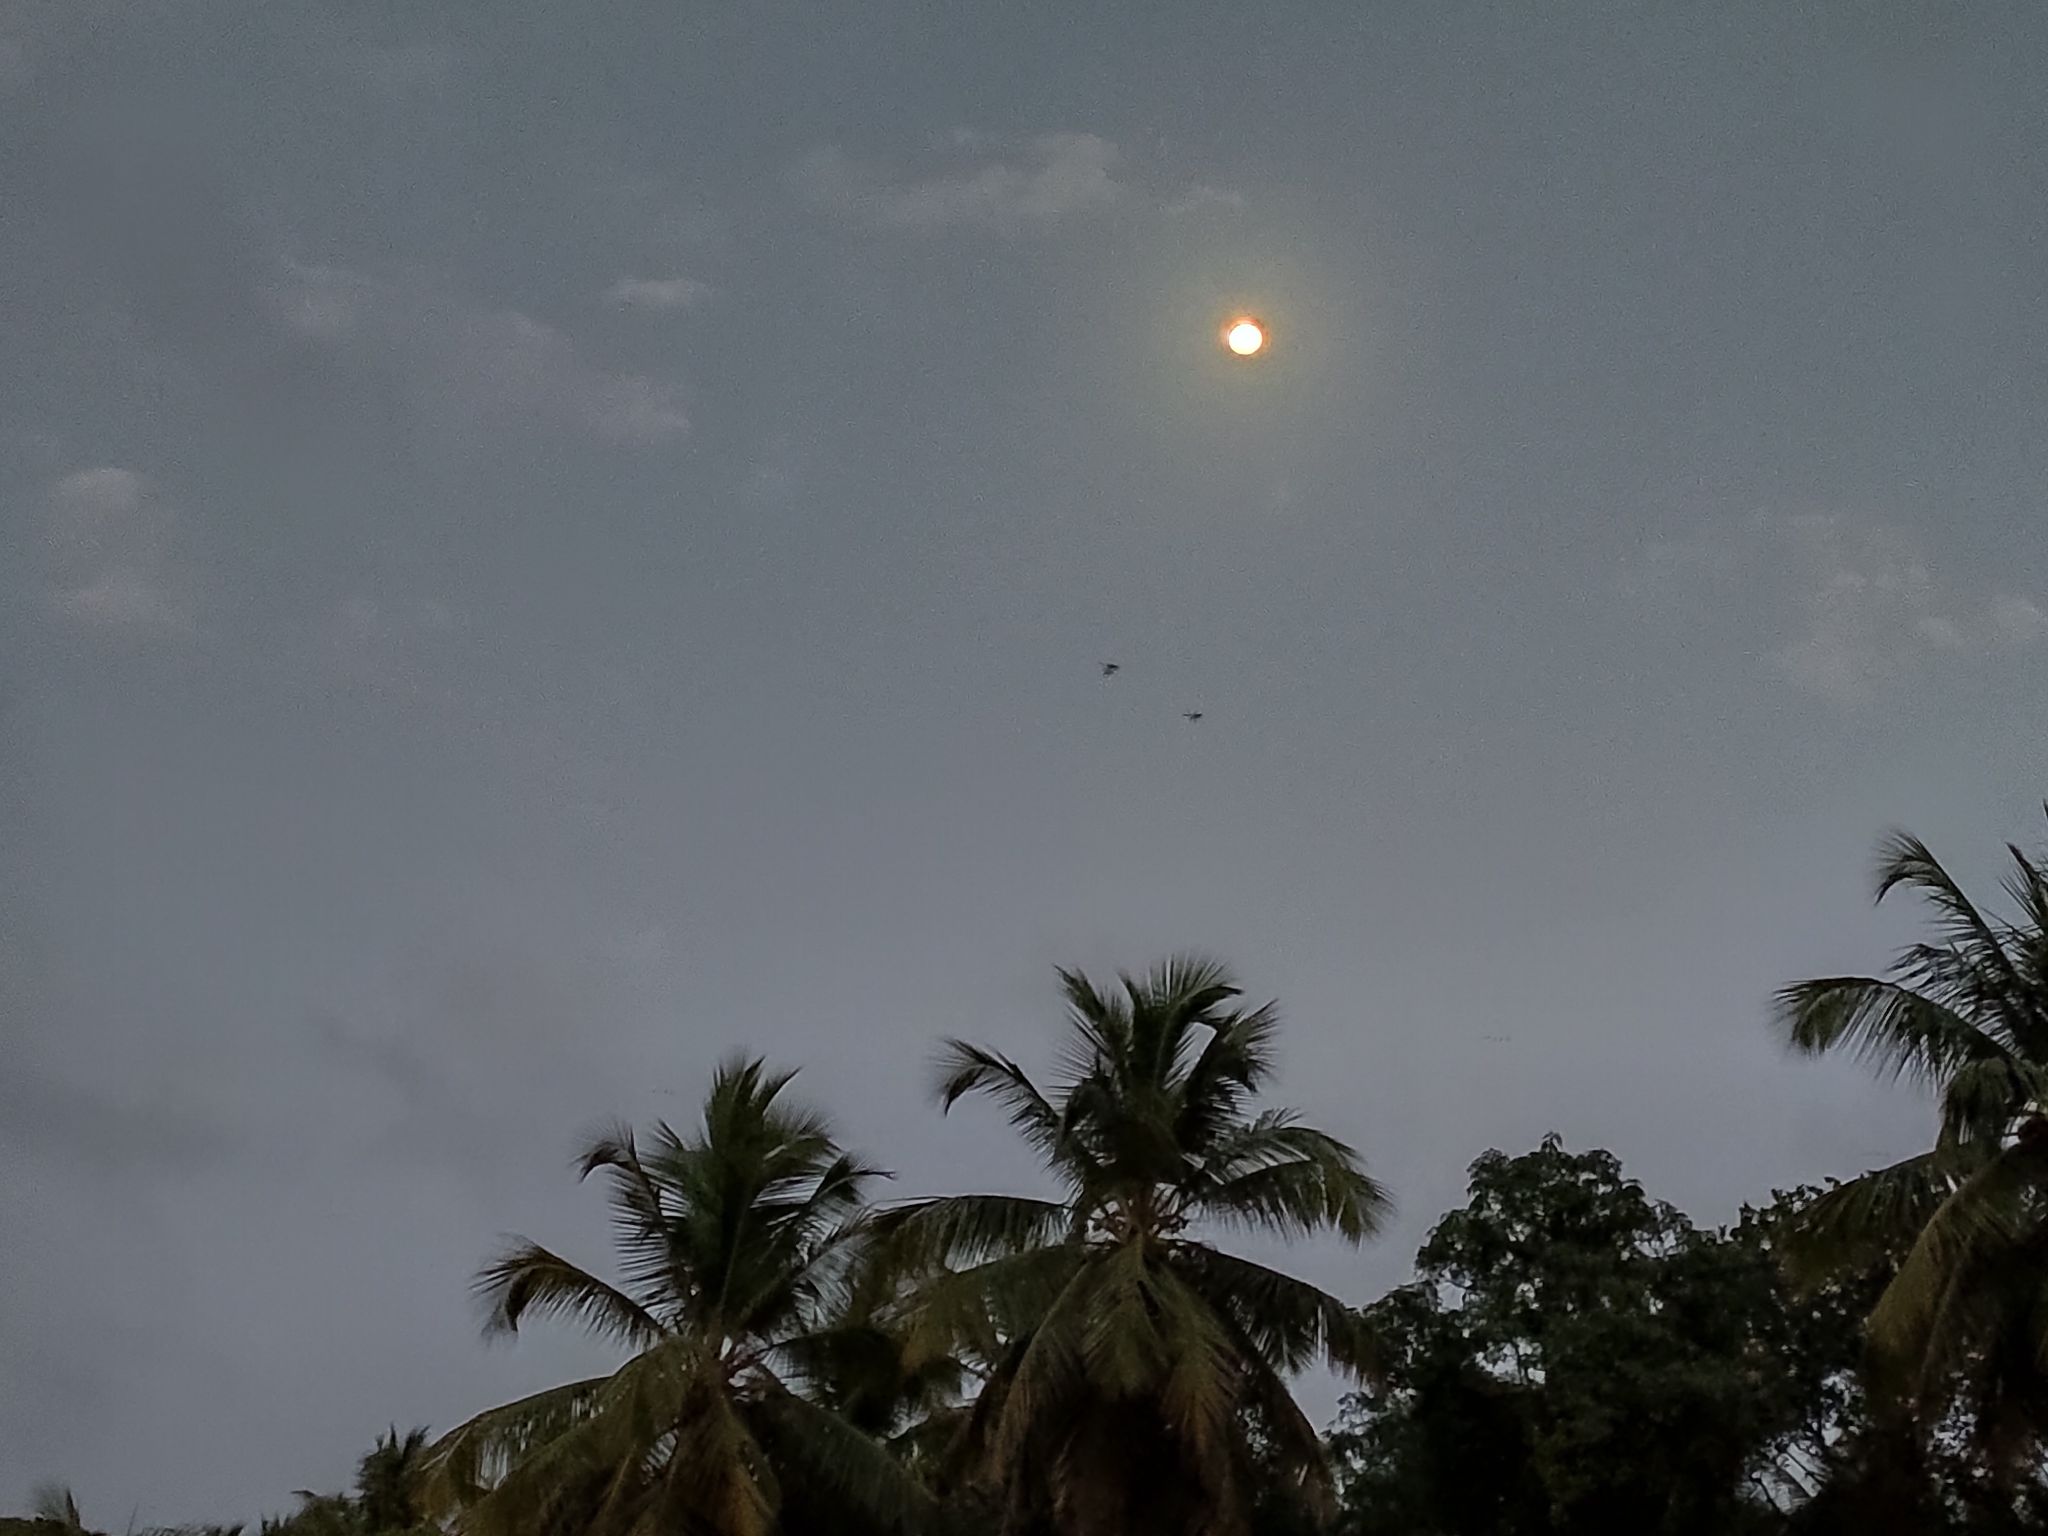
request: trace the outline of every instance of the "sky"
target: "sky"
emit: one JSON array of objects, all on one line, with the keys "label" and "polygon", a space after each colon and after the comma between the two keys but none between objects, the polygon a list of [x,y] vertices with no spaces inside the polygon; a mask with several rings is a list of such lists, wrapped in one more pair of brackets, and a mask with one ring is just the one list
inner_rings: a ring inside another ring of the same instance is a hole
[{"label": "sky", "polygon": [[[1769,993],[1795,977],[1881,968],[1915,916],[1868,902],[1876,838],[1903,823],[1988,889],[2006,841],[2048,831],[2048,433],[2048,14],[2031,7],[1589,4],[606,6],[0,0],[0,1505],[65,1478],[91,1524],[247,1518],[340,1483],[387,1423],[443,1426],[608,1358],[560,1331],[484,1344],[467,1278],[508,1231],[604,1262],[603,1202],[569,1168],[579,1137],[607,1116],[681,1118],[728,1052],[765,1052],[909,1193],[1039,1186],[995,1114],[930,1103],[932,1044],[962,1034],[1046,1065],[1059,1019],[1054,965],[1113,971],[1191,947],[1221,954],[1289,1019],[1278,1097],[1358,1145],[1400,1206],[1379,1242],[1296,1253],[1302,1272],[1360,1303],[1394,1285],[1484,1149],[1598,1145],[1700,1220],[1924,1146],[1928,1106],[1845,1063],[1788,1060],[1769,1029]],[[1251,311],[1272,341],[1249,365],[1218,348],[1222,321]]]}]

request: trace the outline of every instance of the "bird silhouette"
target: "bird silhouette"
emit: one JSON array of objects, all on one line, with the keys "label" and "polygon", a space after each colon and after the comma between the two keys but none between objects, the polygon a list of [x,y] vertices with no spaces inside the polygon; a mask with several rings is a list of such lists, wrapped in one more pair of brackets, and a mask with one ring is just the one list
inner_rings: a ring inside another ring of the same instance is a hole
[{"label": "bird silhouette", "polygon": [[1101,675],[1105,678],[1114,677],[1121,669],[1121,664],[1113,661],[1101,662]]},{"label": "bird silhouette", "polygon": [[1200,722],[1204,717],[1203,711],[1189,711],[1183,713],[1183,718],[1190,723]]}]

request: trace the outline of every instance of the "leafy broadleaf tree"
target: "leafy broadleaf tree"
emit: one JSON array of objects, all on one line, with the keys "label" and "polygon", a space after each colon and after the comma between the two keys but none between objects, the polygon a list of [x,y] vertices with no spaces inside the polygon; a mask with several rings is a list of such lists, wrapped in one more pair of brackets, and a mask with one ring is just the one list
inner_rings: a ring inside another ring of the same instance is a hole
[{"label": "leafy broadleaf tree", "polygon": [[1810,1208],[1791,1256],[1798,1274],[1811,1278],[1885,1261],[1895,1271],[1868,1318],[1875,1378],[1931,1427],[1962,1392],[1979,1442],[2008,1468],[2027,1463],[2048,1428],[2048,1071],[2048,871],[2016,845],[2004,885],[2016,915],[2001,918],[1981,910],[1920,840],[1898,833],[1882,845],[1875,891],[1879,900],[1902,888],[1922,896],[1934,917],[1934,938],[1906,947],[1885,977],[1831,975],[1791,984],[1776,999],[1779,1021],[1793,1047],[1808,1053],[1851,1051],[1888,1076],[1917,1079],[1939,1096],[1938,1130],[1928,1151],[1836,1186]]},{"label": "leafy broadleaf tree", "polygon": [[1348,1145],[1280,1110],[1255,1105],[1274,1070],[1275,1007],[1240,1007],[1241,988],[1219,964],[1179,957],[1104,989],[1079,972],[1060,972],[1068,1013],[1058,1073],[1045,1088],[1001,1052],[955,1040],[944,1045],[937,1090],[944,1107],[976,1094],[1000,1105],[1058,1185],[1050,1199],[981,1193],[917,1201],[892,1211],[885,1222],[906,1263],[928,1265],[909,1313],[911,1353],[956,1354],[981,1363],[987,1378],[963,1430],[962,1450],[1017,1529],[1047,1525],[1080,1535],[1225,1531],[1240,1528],[1259,1488],[1275,1479],[1315,1502],[1327,1489],[1321,1441],[1292,1398],[1288,1376],[1320,1358],[1355,1372],[1369,1363],[1368,1335],[1356,1310],[1310,1284],[1214,1245],[1209,1235],[1227,1229],[1286,1239],[1330,1232],[1355,1245],[1379,1229],[1388,1200]]},{"label": "leafy broadleaf tree", "polygon": [[1834,1447],[1862,1421],[1853,1377],[1860,1298],[1832,1290],[1800,1301],[1791,1296],[1772,1248],[1788,1214],[1808,1197],[1797,1191],[1723,1233],[1702,1232],[1671,1206],[1649,1198],[1606,1151],[1569,1152],[1553,1137],[1523,1157],[1491,1152],[1472,1165],[1469,1203],[1440,1220],[1417,1257],[1418,1278],[1368,1309],[1384,1353],[1384,1376],[1372,1392],[1347,1399],[1334,1436],[1345,1536],[1551,1536],[1611,1529],[1708,1536],[1777,1530],[1831,1476]]},{"label": "leafy broadleaf tree", "polygon": [[841,1303],[863,1233],[863,1200],[878,1171],[837,1144],[824,1118],[783,1098],[790,1078],[745,1059],[719,1069],[693,1135],[660,1124],[643,1142],[623,1128],[597,1138],[581,1157],[581,1173],[607,1176],[621,1280],[607,1281],[532,1241],[517,1242],[481,1271],[476,1284],[493,1334],[512,1334],[536,1316],[573,1321],[631,1352],[616,1372],[561,1386],[484,1413],[427,1449],[424,1469],[430,1507],[447,1510],[468,1536],[536,1536],[540,1533],[765,1536],[781,1528],[786,1503],[800,1494],[887,1524],[904,1522],[921,1508],[918,1489],[878,1442],[802,1394],[802,1352]]}]

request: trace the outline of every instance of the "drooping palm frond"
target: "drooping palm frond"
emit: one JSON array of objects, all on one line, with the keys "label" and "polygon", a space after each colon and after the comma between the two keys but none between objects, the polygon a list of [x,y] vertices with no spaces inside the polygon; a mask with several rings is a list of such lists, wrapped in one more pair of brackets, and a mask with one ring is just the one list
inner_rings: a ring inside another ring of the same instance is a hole
[{"label": "drooping palm frond", "polygon": [[2037,1220],[2034,1197],[2048,1180],[2048,1146],[2031,1136],[1996,1154],[1955,1185],[1925,1219],[1870,1316],[1871,1340],[1894,1357],[1921,1359],[1940,1346],[1934,1334],[1943,1309],[1954,1305],[1958,1288],[1967,1285],[1976,1271],[2000,1254],[2026,1242]]},{"label": "drooping palm frond", "polygon": [[1295,1123],[1291,1115],[1273,1111],[1216,1138],[1215,1149],[1203,1159],[1188,1196],[1192,1208],[1222,1224],[1292,1239],[1330,1230],[1356,1246],[1377,1233],[1391,1211],[1391,1200],[1382,1186],[1366,1172],[1356,1150],[1324,1132]]},{"label": "drooping palm frond", "polygon": [[2015,1123],[2048,1101],[2048,1087],[2042,1066],[2018,1056],[2000,1056],[1975,1060],[1955,1070],[1941,1091],[1941,1144],[1946,1147],[1995,1150]]},{"label": "drooping palm frond", "polygon": [[998,1360],[1015,1340],[1029,1337],[1087,1264],[1089,1255],[1077,1244],[1056,1244],[1000,1257],[961,1269],[944,1268],[919,1274],[903,1315],[906,1351],[913,1363],[943,1355],[961,1355],[988,1363]]},{"label": "drooping palm frond", "polygon": [[990,1259],[1033,1249],[1056,1241],[1073,1229],[1073,1211],[1059,1202],[1009,1195],[955,1195],[907,1202],[880,1213],[875,1224],[880,1238],[893,1244],[908,1264],[943,1262],[971,1265]]},{"label": "drooping palm frond", "polygon": [[779,1394],[763,1402],[758,1412],[764,1426],[764,1439],[777,1459],[814,1489],[892,1528],[913,1527],[929,1521],[936,1509],[932,1495],[883,1444],[831,1410],[793,1394]]},{"label": "drooping palm frond", "polygon": [[486,1333],[492,1335],[516,1333],[527,1314],[574,1320],[595,1334],[629,1346],[647,1346],[665,1337],[668,1330],[636,1301],[590,1273],[534,1243],[517,1240],[479,1271],[473,1290],[487,1306]]},{"label": "drooping palm frond", "polygon": [[1365,1377],[1375,1369],[1376,1354],[1371,1328],[1361,1312],[1311,1284],[1252,1261],[1205,1246],[1189,1244],[1176,1251],[1176,1259],[1193,1285],[1218,1312],[1228,1316],[1256,1347],[1260,1361],[1276,1372],[1296,1372],[1320,1358],[1356,1377]]},{"label": "drooping palm frond", "polygon": [[1777,1249],[1793,1282],[1807,1290],[1838,1274],[1872,1268],[1894,1255],[1903,1254],[1939,1206],[1952,1193],[1960,1177],[1954,1157],[1930,1151],[1835,1185],[1805,1206],[1776,1236]]},{"label": "drooping palm frond", "polygon": [[541,1446],[552,1443],[589,1418],[608,1377],[598,1377],[558,1386],[489,1410],[456,1427],[426,1449],[420,1468],[423,1496],[431,1511],[449,1513],[482,1496],[502,1478],[507,1469]]},{"label": "drooping palm frond", "polygon": [[1845,1047],[1891,1077],[1907,1076],[1938,1087],[1956,1071],[1972,1062],[2010,1058],[2010,1050],[1977,1025],[1941,1003],[1897,982],[1866,977],[1840,976],[1801,981],[1780,990],[1775,999],[1776,1016],[1794,1048],[1813,1055]]}]

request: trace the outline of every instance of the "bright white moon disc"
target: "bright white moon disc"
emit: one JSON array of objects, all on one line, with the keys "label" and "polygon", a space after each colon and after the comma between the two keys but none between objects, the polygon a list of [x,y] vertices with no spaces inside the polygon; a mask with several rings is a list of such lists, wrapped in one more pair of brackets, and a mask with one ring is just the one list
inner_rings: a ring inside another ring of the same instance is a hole
[{"label": "bright white moon disc", "polygon": [[1260,351],[1266,342],[1262,327],[1254,320],[1247,317],[1232,322],[1225,331],[1225,342],[1230,351],[1239,356],[1250,356]]}]

